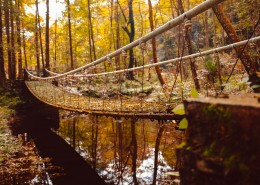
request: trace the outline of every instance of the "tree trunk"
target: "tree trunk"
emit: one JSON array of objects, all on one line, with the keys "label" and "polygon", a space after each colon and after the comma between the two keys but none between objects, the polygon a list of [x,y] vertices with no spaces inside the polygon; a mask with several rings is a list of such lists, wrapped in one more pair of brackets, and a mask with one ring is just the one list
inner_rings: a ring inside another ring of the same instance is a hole
[{"label": "tree trunk", "polygon": [[[40,18],[39,11],[37,12],[38,22],[38,30],[40,42],[41,56],[42,68],[45,68],[46,66],[44,60],[44,53],[43,49],[42,36],[42,31],[40,22]],[[37,5],[38,7],[38,4]]]},{"label": "tree trunk", "polygon": [[[89,33],[89,37],[90,57],[92,63],[93,59],[95,62],[96,58],[96,53],[95,46],[94,37],[93,30],[92,19],[92,15],[90,5],[90,0],[87,1],[88,15],[88,19]],[[94,73],[96,73],[96,69],[94,67],[93,72]]]},{"label": "tree trunk", "polygon": [[[223,9],[222,5],[218,4],[220,5],[217,5],[212,8],[217,18],[225,31],[232,42],[239,42],[240,40],[234,28],[229,19],[224,12]],[[255,64],[251,59],[249,55],[246,51],[243,51],[243,47],[245,46],[241,46],[239,47],[235,47],[235,50],[245,68],[246,72],[250,75],[253,75],[257,70]]]},{"label": "tree trunk", "polygon": [[93,30],[92,19],[92,15],[90,5],[90,0],[88,0],[88,13],[89,25],[90,33],[91,45],[93,53],[92,52],[94,61],[96,60],[96,55],[95,46],[94,37]]},{"label": "tree trunk", "polygon": [[[73,56],[73,60],[74,68],[77,68],[77,44],[74,45],[74,48],[73,47],[73,43],[72,45],[73,50],[74,49]],[[76,21],[74,21],[74,25],[73,23],[74,28],[75,32],[74,30],[74,35],[77,35],[76,28]],[[76,40],[75,42],[77,42]]]},{"label": "tree trunk", "polygon": [[[133,0],[129,0],[128,2],[129,12],[129,17],[130,31],[128,35],[129,37],[130,43],[134,41],[135,31],[134,23],[133,12],[133,5],[132,7]],[[129,63],[128,67],[129,69],[134,67],[134,56],[133,49],[130,49],[129,52],[130,57],[129,59]],[[129,71],[127,74],[127,78],[130,80],[134,80],[134,75],[133,71]]]},{"label": "tree trunk", "polygon": [[[116,9],[115,13],[116,25],[116,48],[115,48],[116,50],[120,48],[120,36],[119,21],[119,6],[118,1],[116,1],[116,5],[115,9]],[[115,58],[116,70],[119,70],[120,68],[120,57],[118,54]]]},{"label": "tree trunk", "polygon": [[[65,53],[66,59],[66,69],[64,70],[68,70],[69,68],[69,61],[68,48],[67,43],[65,47],[66,55]],[[67,34],[67,33],[66,32],[66,34]]]},{"label": "tree trunk", "polygon": [[[26,44],[25,33],[23,30],[23,52],[25,65],[26,69],[28,66],[27,61],[26,48]],[[22,20],[22,27],[24,27],[23,22]]]},{"label": "tree trunk", "polygon": [[[260,109],[258,100],[258,96],[250,94],[234,95],[228,98],[213,98],[208,97],[197,99],[197,98],[184,101],[185,111],[189,125],[185,134],[185,147],[181,147],[177,150],[179,154],[179,159],[183,162],[183,166],[179,170],[181,173],[180,180],[182,185],[192,185],[196,184],[203,185],[255,185],[259,184],[260,140],[259,136],[260,128],[259,119],[260,121]],[[240,166],[242,162],[243,167]],[[246,168],[248,171],[244,172]]]},{"label": "tree trunk", "polygon": [[[196,66],[194,62],[194,60],[193,62],[191,58],[190,61],[190,65],[193,79],[196,89],[199,90],[200,88],[199,82],[197,78]],[[185,39],[187,44],[188,50],[189,55],[193,54],[192,46],[191,42],[190,31],[189,29],[185,29]],[[184,13],[184,10],[182,0],[178,0],[178,5],[179,9],[182,14]]]},{"label": "tree trunk", "polygon": [[11,72],[12,76],[10,78],[11,80],[15,80],[16,78],[16,62],[15,45],[15,38],[14,21],[14,6],[12,1],[10,1],[10,11],[11,9],[10,15],[11,31],[11,68],[12,74]]},{"label": "tree trunk", "polygon": [[45,66],[49,71],[50,67],[50,61],[49,46],[49,0],[46,0],[46,34],[45,39],[46,49],[45,53],[46,52],[45,54],[46,66]]},{"label": "tree trunk", "polygon": [[92,48],[91,39],[91,35],[90,26],[88,26],[88,36],[89,50],[89,54],[90,62],[94,61],[93,60],[92,53]]},{"label": "tree trunk", "polygon": [[[222,81],[221,68],[221,64],[219,58],[218,53],[215,53],[215,59],[217,63],[218,73],[218,77],[220,85],[222,86],[223,82]],[[212,14],[213,28],[213,47],[215,48],[217,47],[216,34],[216,26],[214,14]]]},{"label": "tree trunk", "polygon": [[39,76],[40,68],[40,63],[39,48],[38,34],[39,32],[37,24],[38,26],[38,0],[36,0],[36,10],[35,25],[35,45],[36,49],[35,47],[36,53],[36,59],[37,69],[37,73]]},{"label": "tree trunk", "polygon": [[20,8],[21,4],[20,0],[16,0],[16,5],[18,12],[16,16],[17,33],[17,37],[18,51],[18,78],[21,79],[23,78],[23,71],[22,67],[23,69],[22,60],[22,50],[21,35],[20,14],[21,14],[20,12]]},{"label": "tree trunk", "polygon": [[3,44],[3,33],[2,28],[3,30],[2,19],[2,0],[0,3],[0,87],[4,87],[6,79],[5,71],[4,66],[4,59]]},{"label": "tree trunk", "polygon": [[[122,14],[125,20],[126,24],[125,26],[122,26],[122,29],[127,33],[129,40],[130,43],[134,41],[135,32],[134,23],[133,13],[132,0],[129,0],[128,3],[129,14],[129,18],[128,22],[127,19],[125,15],[123,10],[118,1],[117,2],[117,3],[119,6]],[[128,69],[133,68],[134,64],[134,56],[133,49],[129,49],[129,60]],[[126,78],[130,80],[134,80],[134,75],[133,71],[130,71],[126,73]],[[130,23],[130,31],[128,27],[128,26]],[[124,34],[123,36],[123,43],[124,41]],[[122,60],[125,60],[125,57],[123,56],[124,59]],[[126,69],[126,64],[125,67]]]},{"label": "tree trunk", "polygon": [[109,14],[110,12],[110,31],[109,36],[110,34],[109,45],[109,49],[110,53],[113,47],[114,49],[114,45],[115,41],[114,38],[113,23],[114,7],[114,0],[110,0],[110,5],[109,3],[108,7],[110,11]]},{"label": "tree trunk", "polygon": [[55,33],[54,33],[55,35],[54,38],[55,36],[54,41],[54,68],[56,71],[57,65],[57,18],[55,21]]},{"label": "tree trunk", "polygon": [[69,33],[69,39],[70,49],[70,53],[71,69],[75,68],[74,67],[73,54],[72,38],[71,24],[71,20],[70,7],[70,0],[67,0],[68,16],[68,21],[69,31],[68,29]]},{"label": "tree trunk", "polygon": [[[152,5],[151,0],[148,0],[149,12],[149,16],[150,28],[152,32],[154,29],[153,18]],[[157,63],[158,62],[157,57],[156,43],[156,39],[154,36],[152,39],[152,43],[153,59],[153,63]],[[165,82],[161,74],[161,71],[159,66],[155,66],[155,70],[157,74],[157,76],[161,85],[163,86],[165,83]]]},{"label": "tree trunk", "polygon": [[174,4],[173,0],[170,0],[170,5],[172,17],[172,19],[175,17],[174,12]]},{"label": "tree trunk", "polygon": [[215,18],[213,13],[212,12],[212,16],[213,28],[213,46],[215,49],[218,45],[216,44],[218,43],[217,40],[217,30]]},{"label": "tree trunk", "polygon": [[190,0],[187,0],[187,9],[190,10]]},{"label": "tree trunk", "polygon": [[209,48],[209,32],[208,17],[208,11],[206,11],[203,13],[204,17],[204,30],[205,34],[204,32],[205,38],[205,47],[208,48]]}]

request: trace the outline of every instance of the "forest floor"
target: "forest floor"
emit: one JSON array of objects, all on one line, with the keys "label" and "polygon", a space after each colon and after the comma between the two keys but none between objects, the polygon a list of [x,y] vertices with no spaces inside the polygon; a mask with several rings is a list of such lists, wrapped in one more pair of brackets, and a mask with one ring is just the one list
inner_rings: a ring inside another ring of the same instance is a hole
[{"label": "forest floor", "polygon": [[[162,87],[153,68],[142,71],[142,70],[135,72],[135,81],[127,80],[124,73],[122,76],[117,75],[113,75],[102,77],[96,77],[86,81],[84,78],[80,82],[79,78],[74,79],[74,86],[70,86],[70,84],[63,85],[65,89],[73,93],[87,96],[116,99],[121,94],[125,100],[126,99],[136,100],[141,97],[146,101],[163,101],[180,102],[184,99],[190,97],[191,90],[195,88],[191,73],[189,69],[189,61],[183,61],[182,76],[177,71],[177,64],[169,64],[160,67],[162,76],[165,81],[165,85]],[[233,53],[221,53],[219,56],[219,64],[210,56],[196,59],[197,75],[200,85],[199,95],[202,97],[210,96],[215,97],[232,94],[251,93],[254,91],[250,86],[248,80],[248,76],[244,70],[243,65],[237,59]]]},{"label": "forest floor", "polygon": [[14,90],[6,90],[0,89],[0,148],[0,184],[26,184],[24,183],[32,184],[36,184],[43,180],[43,175],[46,176],[43,166],[45,160],[38,155],[34,145],[33,141],[27,141],[26,134],[21,134],[17,136],[12,135],[12,132],[10,128],[10,123],[14,120],[15,108],[19,103],[22,103],[16,91]]}]

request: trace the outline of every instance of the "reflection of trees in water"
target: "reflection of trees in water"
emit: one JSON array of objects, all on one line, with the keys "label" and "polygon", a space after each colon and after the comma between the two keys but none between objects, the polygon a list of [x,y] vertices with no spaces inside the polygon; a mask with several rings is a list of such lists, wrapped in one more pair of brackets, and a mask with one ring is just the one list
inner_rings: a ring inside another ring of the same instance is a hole
[{"label": "reflection of trees in water", "polygon": [[73,117],[73,125],[72,134],[73,138],[72,136],[73,144],[72,145],[75,150],[76,146],[76,119],[77,118]]},{"label": "reflection of trees in water", "polygon": [[157,175],[158,165],[158,158],[159,148],[162,136],[165,126],[162,122],[163,121],[158,121],[159,123],[159,129],[156,140],[155,147],[154,163],[154,167],[153,182],[154,185],[156,184]]},{"label": "reflection of trees in water", "polygon": [[131,145],[132,143],[131,149],[132,161],[132,165],[133,181],[135,185],[137,185],[138,184],[136,176],[136,168],[137,152],[137,147],[136,132],[136,125],[135,127],[136,120],[132,119],[131,120],[131,132],[132,138]]},{"label": "reflection of trees in water", "polygon": [[[131,147],[132,143],[130,140],[130,132],[129,123],[127,124],[123,123],[121,119],[117,120],[116,121],[117,134],[113,136],[117,138],[115,139],[118,140],[118,146],[114,147],[115,153],[117,154],[114,159],[118,159],[118,161],[114,161],[117,168],[113,169],[115,170],[115,174],[118,185],[121,181],[123,184],[124,178],[123,180],[124,173],[126,170],[126,168],[129,163],[130,156],[131,152]],[[119,175],[117,175],[116,176],[117,172],[119,172]]]},{"label": "reflection of trees in water", "polygon": [[91,123],[92,121],[91,128],[92,129],[91,136],[92,140],[91,144],[92,142],[91,148],[92,166],[95,170],[96,169],[97,157],[97,153],[98,137],[98,116],[91,116]]},{"label": "reflection of trees in water", "polygon": [[[175,152],[174,150],[176,141],[173,131],[173,127],[169,124],[153,122],[146,120],[115,120],[111,118],[91,116],[81,116],[76,117],[75,126],[75,139],[75,149],[94,166],[102,177],[108,182],[112,182],[115,184],[126,184],[130,183],[134,184],[143,183],[155,183],[162,174],[161,170],[173,169],[173,165],[175,165]],[[60,134],[65,138],[73,138],[71,132],[74,123],[73,119],[61,120]],[[150,174],[150,176],[143,179],[143,174]],[[72,139],[67,139],[73,146]],[[171,167],[167,165],[171,163]]]}]

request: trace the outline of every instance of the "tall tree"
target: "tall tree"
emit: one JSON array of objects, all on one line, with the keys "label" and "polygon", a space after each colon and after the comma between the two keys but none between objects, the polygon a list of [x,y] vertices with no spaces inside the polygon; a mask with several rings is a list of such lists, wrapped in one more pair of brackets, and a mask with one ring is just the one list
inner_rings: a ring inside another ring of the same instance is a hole
[{"label": "tall tree", "polygon": [[40,68],[40,61],[39,48],[39,44],[38,37],[39,39],[38,32],[39,34],[38,23],[38,0],[36,0],[35,5],[36,3],[36,9],[35,24],[35,46],[36,56],[37,72],[39,76]]},{"label": "tall tree", "polygon": [[[53,26],[55,26],[54,30],[55,28],[54,33],[55,31],[54,36],[54,67],[56,70],[57,66],[57,12],[56,14],[55,21],[55,25]],[[56,6],[57,4],[57,0],[56,1]]]},{"label": "tall tree", "polygon": [[49,0],[46,0],[46,32],[45,41],[46,49],[45,53],[46,51],[45,55],[46,65],[45,67],[48,69],[50,69],[50,60],[49,45]]},{"label": "tall tree", "polygon": [[110,0],[110,4],[109,2],[108,7],[109,5],[108,9],[109,7],[110,17],[109,15],[110,21],[110,31],[109,36],[112,38],[110,39],[109,40],[109,50],[110,52],[113,47],[113,43],[115,43],[114,39],[113,24],[114,7],[114,0]]},{"label": "tall tree", "polygon": [[[122,27],[123,29],[127,34],[129,38],[129,41],[130,43],[134,41],[135,33],[135,26],[133,14],[133,0],[129,0],[128,3],[129,15],[129,19],[127,23],[127,25]],[[133,68],[134,66],[134,56],[133,49],[130,49],[129,52],[129,61],[128,68]],[[129,71],[127,74],[127,78],[130,80],[134,80],[134,75],[133,71]],[[127,26],[129,25],[130,23],[130,31]],[[122,13],[123,13],[122,7],[121,9]],[[126,21],[126,18],[125,19]]]},{"label": "tall tree", "polygon": [[174,4],[173,0],[170,0],[170,6],[172,17],[173,19],[175,17],[174,12]]},{"label": "tall tree", "polygon": [[[26,48],[26,42],[25,35],[25,31],[21,32],[23,33],[23,50],[24,60],[25,66],[27,69],[28,65],[27,59]],[[23,25],[23,21],[22,23],[22,27],[25,27]]]},{"label": "tall tree", "polygon": [[23,68],[22,61],[22,49],[21,32],[21,23],[20,19],[21,11],[21,4],[20,0],[16,0],[16,6],[18,13],[16,15],[16,22],[17,32],[17,36],[18,52],[18,78],[21,79],[23,78],[23,73],[22,66]]},{"label": "tall tree", "polygon": [[2,29],[3,31],[2,18],[2,0],[0,3],[0,87],[4,87],[6,79],[5,71],[4,66],[5,68],[4,63],[4,59],[3,44],[3,33]]},{"label": "tall tree", "polygon": [[[116,28],[116,48],[115,48],[116,50],[120,48],[120,36],[119,21],[119,7],[118,0],[116,2],[115,8],[115,12]],[[120,68],[120,57],[118,56],[115,57],[116,70],[119,70]]]},{"label": "tall tree", "polygon": [[[191,58],[190,61],[190,65],[193,79],[196,89],[199,90],[200,88],[199,82],[197,78],[196,66],[193,60]],[[185,39],[187,44],[188,50],[189,55],[193,54],[192,44],[191,43],[190,28],[185,26]],[[178,0],[178,7],[180,11],[183,14],[184,13],[184,9],[182,0]]]},{"label": "tall tree", "polygon": [[74,67],[73,53],[72,38],[71,22],[71,17],[70,4],[70,0],[67,0],[68,16],[68,25],[69,29],[68,27],[69,31],[68,29],[69,33],[69,41],[70,49],[69,47],[70,53],[71,69],[75,68]]},{"label": "tall tree", "polygon": [[42,38],[42,31],[40,19],[38,4],[36,4],[36,9],[38,9],[37,13],[37,17],[38,31],[39,38],[40,44],[41,56],[42,68],[45,68],[46,64],[45,66],[44,57],[43,45]]},{"label": "tall tree", "polygon": [[[154,29],[154,23],[153,18],[152,5],[151,0],[148,0],[149,12],[149,16],[150,28],[152,32]],[[152,44],[153,58],[153,62],[156,63],[158,62],[157,57],[156,43],[156,39],[154,36],[152,39]],[[157,74],[157,76],[161,85],[163,86],[165,83],[165,82],[161,74],[161,71],[159,66],[155,66],[155,70]]]},{"label": "tall tree", "polygon": [[203,14],[204,24],[204,32],[205,38],[204,36],[205,40],[204,38],[205,46],[207,48],[209,48],[209,26],[208,22],[209,16],[208,15],[209,11],[205,11]]},{"label": "tall tree", "polygon": [[[24,18],[23,20],[24,12],[21,19],[22,34],[22,38],[23,48],[24,62],[24,64],[27,69],[28,66],[27,60],[26,47],[26,40],[25,33],[24,22]],[[23,5],[22,3],[21,6]]]},{"label": "tall tree", "polygon": [[93,29],[92,20],[92,16],[90,4],[90,0],[87,1],[88,18],[89,33],[90,51],[91,59],[94,60],[96,60],[96,52],[95,45],[94,36]]},{"label": "tall tree", "polygon": [[16,61],[15,44],[15,36],[14,19],[14,6],[12,1],[8,2],[10,3],[10,11],[11,9],[10,16],[11,32],[11,62],[12,60],[11,64],[11,68],[12,72],[11,80],[15,80],[16,78]]},{"label": "tall tree", "polygon": [[4,6],[5,18],[6,38],[7,48],[8,64],[8,78],[11,79],[12,79],[14,75],[12,73],[12,65],[11,48],[10,30],[9,18],[10,14],[9,7],[10,9],[9,2],[8,0],[4,0]]},{"label": "tall tree", "polygon": [[[217,5],[212,8],[218,20],[222,26],[225,31],[232,42],[239,42],[240,40],[236,32],[234,27],[229,19],[224,12],[223,9],[222,5],[218,4],[220,5]],[[249,55],[246,51],[243,51],[243,47],[245,46],[238,46],[240,47],[235,47],[235,50],[239,57],[245,68],[245,69],[249,75],[253,75],[257,70],[255,64],[251,59]]]}]

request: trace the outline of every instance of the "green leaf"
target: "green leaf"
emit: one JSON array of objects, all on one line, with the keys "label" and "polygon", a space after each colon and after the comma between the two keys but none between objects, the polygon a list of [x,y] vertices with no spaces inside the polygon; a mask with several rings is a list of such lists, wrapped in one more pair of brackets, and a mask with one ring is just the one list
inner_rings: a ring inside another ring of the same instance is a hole
[{"label": "green leaf", "polygon": [[179,124],[179,129],[187,129],[188,125],[188,120],[185,118],[183,118]]},{"label": "green leaf", "polygon": [[175,114],[178,115],[184,115],[185,114],[184,105],[185,104],[181,104],[177,106],[171,111]]},{"label": "green leaf", "polygon": [[191,97],[194,98],[199,98],[199,94],[197,90],[194,88],[192,89],[191,90]]},{"label": "green leaf", "polygon": [[252,86],[251,87],[251,88],[256,89],[256,88],[260,88],[260,85],[254,85]]},{"label": "green leaf", "polygon": [[178,145],[175,147],[178,148],[178,149],[186,147],[187,144],[186,141],[183,141]]}]

